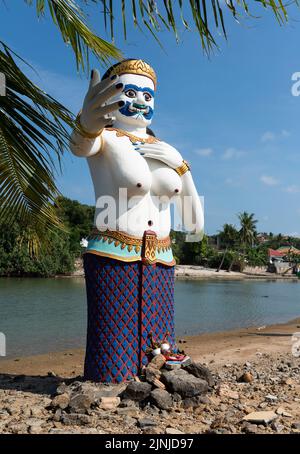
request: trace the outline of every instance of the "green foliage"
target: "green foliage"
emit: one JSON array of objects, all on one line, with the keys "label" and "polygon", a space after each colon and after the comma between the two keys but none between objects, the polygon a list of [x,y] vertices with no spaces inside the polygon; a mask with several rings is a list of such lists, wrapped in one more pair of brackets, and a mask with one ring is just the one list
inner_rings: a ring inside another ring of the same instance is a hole
[{"label": "green foliage", "polygon": [[54,232],[48,231],[42,243],[39,245],[38,252],[33,253],[31,245],[32,237],[31,238],[32,227],[16,220],[13,224],[3,223],[0,224],[0,276],[37,276],[46,277],[53,276],[57,274],[64,274],[73,272],[75,256],[71,251],[69,239],[67,234],[63,232]]},{"label": "green foliage", "polygon": [[80,256],[82,249],[80,245],[80,240],[88,235],[93,224],[94,207],[89,206],[63,197],[59,197],[56,208],[57,214],[63,221],[66,227],[66,231],[37,230],[37,225],[17,219],[12,223],[1,222],[0,227],[0,276],[37,276],[46,277],[71,273],[74,269],[75,258]]}]

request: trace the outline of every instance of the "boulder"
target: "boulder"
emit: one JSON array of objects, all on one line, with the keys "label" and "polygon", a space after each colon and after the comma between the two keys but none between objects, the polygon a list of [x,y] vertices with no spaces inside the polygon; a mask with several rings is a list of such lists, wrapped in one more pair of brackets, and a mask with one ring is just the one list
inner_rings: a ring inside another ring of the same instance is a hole
[{"label": "boulder", "polygon": [[215,380],[212,375],[209,369],[201,364],[199,363],[192,362],[192,363],[184,367],[185,370],[191,374],[198,378],[200,378],[206,381],[210,387],[214,386],[215,382]]},{"label": "boulder", "polygon": [[198,378],[182,369],[178,370],[170,371],[163,373],[161,379],[166,386],[167,390],[173,393],[177,393],[184,397],[193,397],[204,393],[208,391],[208,385],[206,381],[200,378]]},{"label": "boulder", "polygon": [[143,382],[130,382],[127,386],[125,390],[122,395],[122,398],[137,401],[141,401],[149,397],[152,387],[149,383]]},{"label": "boulder", "polygon": [[163,410],[167,410],[171,408],[173,403],[172,395],[168,392],[162,389],[158,388],[156,388],[151,392],[150,396],[151,400],[155,406]]},{"label": "boulder", "polygon": [[64,409],[68,407],[69,406],[70,398],[69,394],[67,393],[63,393],[65,394],[59,394],[55,397],[54,398],[51,403],[51,407],[56,408]]},{"label": "boulder", "polygon": [[70,400],[69,405],[71,412],[76,413],[85,413],[91,406],[94,402],[94,398],[87,394],[83,394],[80,393],[73,395]]}]

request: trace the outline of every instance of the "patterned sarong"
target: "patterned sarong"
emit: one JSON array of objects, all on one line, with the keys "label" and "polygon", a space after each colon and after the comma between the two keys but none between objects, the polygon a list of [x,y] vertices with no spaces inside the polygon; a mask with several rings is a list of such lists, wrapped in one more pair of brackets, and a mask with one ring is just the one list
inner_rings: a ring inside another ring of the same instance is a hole
[{"label": "patterned sarong", "polygon": [[84,373],[85,379],[97,382],[121,382],[132,378],[140,373],[142,366],[148,363],[146,351],[151,344],[149,334],[153,335],[154,340],[162,342],[169,331],[168,342],[175,347],[174,312],[174,266],[168,266],[158,263],[151,265],[145,264],[141,261],[133,262],[124,262],[90,253],[85,253],[84,258],[88,311],[87,341]]}]

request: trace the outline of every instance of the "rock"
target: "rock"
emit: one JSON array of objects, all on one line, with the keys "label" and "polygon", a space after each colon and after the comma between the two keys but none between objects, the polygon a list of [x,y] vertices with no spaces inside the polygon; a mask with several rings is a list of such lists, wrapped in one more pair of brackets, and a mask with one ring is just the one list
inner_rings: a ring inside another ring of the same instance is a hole
[{"label": "rock", "polygon": [[248,423],[244,423],[242,428],[242,432],[249,434],[256,434],[258,431],[258,429],[256,425],[255,424],[251,424],[247,422]]},{"label": "rock", "polygon": [[138,420],[138,426],[143,429],[143,428],[156,426],[157,424],[156,422],[149,418],[142,418]]},{"label": "rock", "polygon": [[190,374],[181,368],[180,370],[164,372],[161,379],[169,390],[173,393],[177,393],[184,397],[193,397],[200,394],[207,392],[208,388],[208,384],[205,380],[198,378]]},{"label": "rock", "polygon": [[195,408],[199,407],[200,404],[204,402],[201,401],[201,397],[203,396],[194,396],[196,397],[185,398],[182,402],[181,406],[186,409],[189,408]]},{"label": "rock", "polygon": [[63,394],[70,391],[67,385],[63,382],[57,387],[56,392],[57,395],[62,394]]},{"label": "rock", "polygon": [[286,411],[283,407],[279,407],[276,411],[277,414],[285,417],[292,417],[292,415]]},{"label": "rock", "polygon": [[118,407],[116,411],[117,414],[120,415],[124,415],[134,417],[138,417],[140,413],[139,409],[135,407],[126,407],[122,408]]},{"label": "rock", "polygon": [[58,422],[61,420],[62,415],[62,411],[59,407],[58,411],[57,409],[55,413],[53,416],[53,421]]},{"label": "rock", "polygon": [[90,424],[92,420],[91,416],[85,415],[87,414],[72,413],[68,414],[64,413],[61,418],[61,422],[66,425],[83,425]]},{"label": "rock", "polygon": [[300,422],[296,422],[292,423],[292,428],[295,429],[300,430]]},{"label": "rock", "polygon": [[150,363],[148,367],[151,365],[158,369],[161,369],[164,365],[166,361],[166,359],[164,355],[160,354],[155,356],[154,356]]},{"label": "rock", "polygon": [[150,427],[145,427],[143,430],[143,434],[163,434],[164,432],[163,428],[155,426],[148,426]]},{"label": "rock", "polygon": [[70,397],[68,393],[63,393],[65,394],[60,394],[55,397],[54,398],[51,403],[51,407],[55,408],[59,407],[58,408],[64,409],[68,407],[70,401]]},{"label": "rock", "polygon": [[271,425],[271,427],[274,431],[278,433],[282,432],[282,431],[284,428],[285,427],[281,424],[279,424],[275,422],[274,421]]},{"label": "rock", "polygon": [[169,435],[184,435],[184,432],[181,431],[175,428],[169,427],[168,426],[165,430],[165,433]]},{"label": "rock", "polygon": [[71,397],[69,404],[69,406],[72,412],[77,413],[85,413],[91,406],[93,402],[94,404],[94,400],[90,395],[84,394],[79,394],[79,393],[72,396]]},{"label": "rock", "polygon": [[165,389],[165,385],[159,380],[158,379],[154,379],[153,382],[153,384],[156,388]]},{"label": "rock", "polygon": [[99,402],[98,405],[101,409],[108,410],[112,410],[117,408],[121,401],[120,397],[101,397]]},{"label": "rock", "polygon": [[166,363],[164,367],[167,370],[176,370],[181,369],[181,364],[172,363],[168,364]]},{"label": "rock", "polygon": [[263,411],[259,412],[253,412],[245,416],[244,415],[243,421],[247,421],[252,423],[259,424],[267,425],[268,424],[277,418],[277,416],[275,412],[271,411]]},{"label": "rock", "polygon": [[234,400],[238,400],[239,398],[239,393],[236,391],[231,390],[227,384],[222,384],[218,387],[217,392],[217,394],[221,397],[229,398]]},{"label": "rock", "polygon": [[51,371],[48,371],[47,374],[48,377],[56,377],[57,376],[55,372]]},{"label": "rock", "polygon": [[120,404],[119,407],[132,407],[137,408],[136,405],[138,404],[134,401],[129,399],[123,399]]},{"label": "rock", "polygon": [[269,402],[274,402],[278,400],[277,396],[270,394],[269,394],[265,396],[265,400]]},{"label": "rock", "polygon": [[153,390],[150,395],[151,400],[154,404],[154,405],[163,410],[167,410],[171,408],[173,403],[172,395],[168,392],[162,389],[156,388],[158,389]]},{"label": "rock", "polygon": [[143,382],[130,382],[126,388],[122,396],[125,399],[130,399],[136,401],[141,401],[149,397],[152,387],[149,383]]},{"label": "rock", "polygon": [[131,427],[135,426],[137,421],[136,420],[136,419],[129,416],[126,416],[124,420],[124,423],[129,427]]},{"label": "rock", "polygon": [[214,386],[215,382],[215,381],[209,369],[201,364],[199,363],[192,362],[192,363],[184,367],[185,370],[191,374],[198,378],[200,378],[206,381],[210,387]]},{"label": "rock", "polygon": [[152,383],[156,380],[160,380],[159,379],[161,375],[160,370],[153,366],[151,366],[149,365],[145,370],[145,375],[147,382]]},{"label": "rock", "polygon": [[243,373],[241,377],[239,379],[240,382],[249,383],[253,382],[254,377],[253,376],[250,372],[247,372]]}]

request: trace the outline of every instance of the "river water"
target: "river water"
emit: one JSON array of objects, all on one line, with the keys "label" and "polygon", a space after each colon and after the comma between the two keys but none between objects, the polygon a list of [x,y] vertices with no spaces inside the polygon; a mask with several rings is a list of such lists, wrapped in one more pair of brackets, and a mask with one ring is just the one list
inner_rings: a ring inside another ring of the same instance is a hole
[{"label": "river water", "polygon": [[[7,357],[24,356],[81,347],[85,345],[86,315],[86,302],[84,282],[83,278],[35,279],[1,278],[0,283],[0,331],[6,335]],[[176,281],[176,332],[179,336],[254,326],[284,322],[300,316],[300,282],[247,280],[243,281],[217,280],[202,280],[200,281]]]}]

